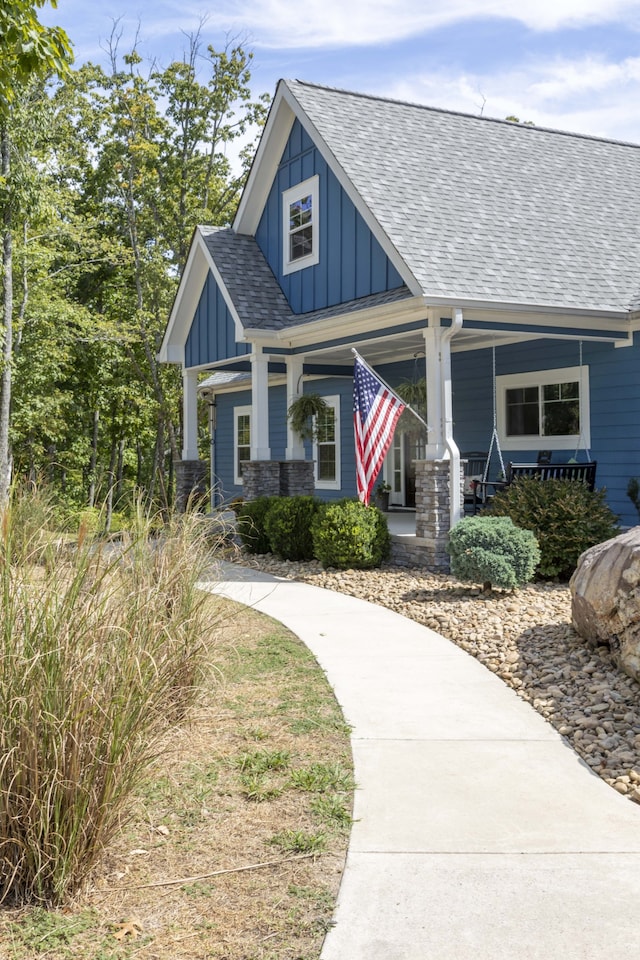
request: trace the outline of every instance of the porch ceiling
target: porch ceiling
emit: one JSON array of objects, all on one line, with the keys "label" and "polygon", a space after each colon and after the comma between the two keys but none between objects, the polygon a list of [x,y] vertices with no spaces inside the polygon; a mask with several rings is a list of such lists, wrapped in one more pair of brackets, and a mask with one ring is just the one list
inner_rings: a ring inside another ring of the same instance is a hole
[{"label": "porch ceiling", "polygon": [[[350,366],[353,362],[352,346],[368,361],[374,365],[397,362],[425,355],[425,339],[421,330],[376,337],[372,334],[350,342],[312,347],[304,350],[305,362],[311,363]],[[452,351],[483,349],[493,345],[504,344],[518,340],[531,339],[531,336],[516,336],[512,333],[493,333],[489,336],[485,333],[474,331],[466,331],[462,329],[452,341]]]}]

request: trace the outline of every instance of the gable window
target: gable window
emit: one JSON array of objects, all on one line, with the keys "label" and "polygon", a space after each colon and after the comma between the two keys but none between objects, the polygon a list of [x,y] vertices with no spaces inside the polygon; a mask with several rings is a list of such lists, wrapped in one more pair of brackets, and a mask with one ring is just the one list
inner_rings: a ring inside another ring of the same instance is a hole
[{"label": "gable window", "polygon": [[318,263],[319,257],[318,230],[319,208],[319,177],[315,176],[283,192],[283,272],[287,274]]},{"label": "gable window", "polygon": [[326,489],[340,489],[340,444],[339,440],[340,422],[340,396],[328,396],[323,398],[327,405],[327,409],[315,418],[315,437],[313,447],[313,458],[315,462],[315,475],[316,487]]},{"label": "gable window", "polygon": [[234,408],[234,484],[242,484],[242,479],[244,463],[250,460],[251,438],[251,406]]},{"label": "gable window", "polygon": [[518,450],[533,449],[541,445],[550,449],[563,449],[580,446],[588,448],[590,444],[588,368],[583,366],[496,377],[498,427],[500,440],[506,449]]}]

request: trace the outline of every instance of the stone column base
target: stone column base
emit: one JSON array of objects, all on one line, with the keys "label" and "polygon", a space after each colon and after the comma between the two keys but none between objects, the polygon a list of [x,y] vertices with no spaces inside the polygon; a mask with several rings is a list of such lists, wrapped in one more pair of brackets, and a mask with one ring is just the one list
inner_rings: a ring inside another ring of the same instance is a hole
[{"label": "stone column base", "polygon": [[280,461],[280,496],[297,496],[302,495],[315,496],[314,462],[305,460]]},{"label": "stone column base", "polygon": [[261,496],[274,496],[280,494],[280,462],[271,460],[251,460],[244,463],[243,470],[243,491],[242,495],[244,500],[254,500]]},{"label": "stone column base", "polygon": [[[446,547],[450,525],[451,498],[450,493],[450,460],[416,461],[416,539],[422,543],[424,551],[424,565],[435,572],[450,572],[450,560]],[[463,481],[461,468],[461,485]]]},{"label": "stone column base", "polygon": [[209,465],[206,461],[198,460],[180,460],[174,462],[176,478],[176,495],[175,508],[178,513],[185,513],[190,499],[200,500],[207,495],[207,478]]}]

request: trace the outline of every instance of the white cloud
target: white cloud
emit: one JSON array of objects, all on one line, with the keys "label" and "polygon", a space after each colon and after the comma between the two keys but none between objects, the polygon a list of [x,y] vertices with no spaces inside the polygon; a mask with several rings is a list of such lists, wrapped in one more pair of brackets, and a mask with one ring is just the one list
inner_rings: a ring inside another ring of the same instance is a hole
[{"label": "white cloud", "polygon": [[500,118],[513,115],[538,125],[598,136],[640,142],[640,117],[632,105],[640,101],[640,57],[629,58],[618,63],[586,56],[581,58],[547,60],[493,73],[448,74],[443,72],[409,76],[376,89],[380,94],[439,107]]},{"label": "white cloud", "polygon": [[[423,0],[308,0],[302,5],[296,0],[228,0],[219,3],[211,12],[210,25],[249,31],[256,39],[256,46],[284,49],[307,47],[313,48],[366,45],[391,42],[426,33],[436,28],[475,18],[510,18],[535,31],[550,31],[563,27],[574,27],[609,22],[625,22],[630,29],[640,29],[640,0],[431,0],[427,3]],[[181,7],[183,13],[194,13],[194,3]]]}]

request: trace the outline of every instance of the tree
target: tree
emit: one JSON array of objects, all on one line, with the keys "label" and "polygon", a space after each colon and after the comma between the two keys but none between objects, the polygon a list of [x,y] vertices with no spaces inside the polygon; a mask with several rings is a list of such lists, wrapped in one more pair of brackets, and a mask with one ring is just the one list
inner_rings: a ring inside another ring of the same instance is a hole
[{"label": "tree", "polygon": [[55,72],[61,75],[65,73],[72,58],[70,43],[65,33],[59,28],[46,28],[39,23],[35,9],[44,6],[45,0],[13,0],[0,8],[0,46],[2,50],[0,61],[0,203],[3,239],[2,266],[3,304],[2,317],[2,372],[0,382],[0,505],[7,500],[11,476],[11,459],[9,438],[12,382],[13,327],[13,224],[21,204],[21,197],[12,176],[12,144],[14,125],[15,104],[31,82]]},{"label": "tree", "polygon": [[[180,380],[176,369],[158,366],[156,357],[195,222],[222,224],[232,219],[248,167],[246,156],[239,170],[233,170],[225,151],[231,142],[262,121],[267,112],[263,98],[253,103],[249,89],[251,55],[239,45],[201,55],[198,35],[190,38],[188,56],[163,71],[142,72],[142,61],[135,49],[120,57],[116,29],[109,45],[110,71],[89,64],[70,74],[54,95],[57,137],[53,177],[58,195],[66,200],[47,277],[41,279],[45,286],[55,278],[56,290],[63,286],[67,303],[82,307],[91,321],[82,335],[88,338],[84,349],[78,344],[74,363],[76,416],[82,418],[82,444],[76,429],[71,459],[68,446],[64,461],[73,460],[75,474],[81,448],[86,458],[84,477],[89,502],[100,483],[122,485],[123,474],[132,473],[150,496],[159,493],[163,502],[169,502],[172,462],[179,457]],[[92,361],[100,356],[98,370]]]}]

